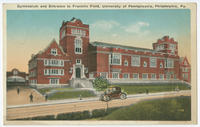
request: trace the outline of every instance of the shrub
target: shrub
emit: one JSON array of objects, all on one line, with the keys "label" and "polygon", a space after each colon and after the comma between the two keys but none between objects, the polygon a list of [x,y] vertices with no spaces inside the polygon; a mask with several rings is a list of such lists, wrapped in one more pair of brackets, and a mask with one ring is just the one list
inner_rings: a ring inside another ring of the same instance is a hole
[{"label": "shrub", "polygon": [[106,115],[106,113],[105,109],[96,109],[92,111],[92,117],[94,118],[101,117]]},{"label": "shrub", "polygon": [[83,111],[81,115],[82,120],[83,119],[87,119],[90,118],[90,112],[88,111]]},{"label": "shrub", "polygon": [[59,120],[81,120],[90,118],[90,114],[89,111],[85,111],[81,112],[77,112],[67,113],[58,114],[56,119]]},{"label": "shrub", "polygon": [[72,118],[72,113],[61,113],[63,114],[58,114],[56,118],[58,120],[71,120]]},{"label": "shrub", "polygon": [[101,77],[97,77],[93,82],[93,87],[98,91],[102,91],[106,89],[106,87],[107,89],[109,85],[108,80]]},{"label": "shrub", "polygon": [[32,117],[31,120],[55,120],[55,116],[53,115],[46,115],[48,116],[44,116]]}]

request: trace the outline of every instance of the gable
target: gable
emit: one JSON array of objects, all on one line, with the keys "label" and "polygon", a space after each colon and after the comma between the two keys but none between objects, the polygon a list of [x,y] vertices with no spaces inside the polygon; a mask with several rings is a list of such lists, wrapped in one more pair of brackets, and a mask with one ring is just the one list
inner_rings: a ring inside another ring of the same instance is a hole
[{"label": "gable", "polygon": [[185,56],[183,60],[182,58],[182,62],[181,65],[186,66],[190,66],[190,64],[186,57]]},{"label": "gable", "polygon": [[48,55],[57,56],[57,55],[61,56],[65,55],[64,51],[63,51],[62,47],[59,46],[55,40],[52,40],[52,41],[44,50],[39,52],[40,55]]}]

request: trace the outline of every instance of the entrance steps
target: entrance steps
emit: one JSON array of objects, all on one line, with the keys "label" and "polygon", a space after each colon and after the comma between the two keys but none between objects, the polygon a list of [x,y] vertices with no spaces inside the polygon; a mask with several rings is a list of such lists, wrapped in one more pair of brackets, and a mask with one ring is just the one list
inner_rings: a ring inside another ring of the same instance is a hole
[{"label": "entrance steps", "polygon": [[92,81],[86,78],[73,78],[69,81],[69,85],[74,88],[93,88],[93,86]]}]

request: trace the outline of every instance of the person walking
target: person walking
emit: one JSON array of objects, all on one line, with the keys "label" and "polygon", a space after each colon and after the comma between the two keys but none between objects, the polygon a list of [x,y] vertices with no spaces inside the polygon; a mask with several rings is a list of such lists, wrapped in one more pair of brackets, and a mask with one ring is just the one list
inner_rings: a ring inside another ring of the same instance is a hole
[{"label": "person walking", "polygon": [[150,93],[149,92],[148,88],[147,90],[146,88],[146,94]]},{"label": "person walking", "polygon": [[20,91],[19,86],[17,89],[17,93],[19,96]]},{"label": "person walking", "polygon": [[32,92],[29,97],[30,98],[30,102],[33,102],[33,97]]},{"label": "person walking", "polygon": [[45,93],[45,101],[47,101],[48,97],[47,93],[46,95]]}]

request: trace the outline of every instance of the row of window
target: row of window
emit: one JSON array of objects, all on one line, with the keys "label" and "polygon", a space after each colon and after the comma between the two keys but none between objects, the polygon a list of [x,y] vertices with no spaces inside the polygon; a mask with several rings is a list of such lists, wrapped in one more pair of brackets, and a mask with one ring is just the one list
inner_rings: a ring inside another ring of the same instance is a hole
[{"label": "row of window", "polygon": [[29,83],[32,84],[37,84],[37,80],[29,80]]},{"label": "row of window", "polygon": [[36,70],[32,70],[34,71],[30,71],[29,76],[30,77],[35,77],[36,75]]},{"label": "row of window", "polygon": [[[164,50],[165,46],[164,48],[164,44],[159,44],[161,45],[157,45],[156,50],[157,51]],[[176,49],[176,45],[174,44],[169,44],[169,48],[167,49],[172,50],[174,51]]]},{"label": "row of window", "polygon": [[[109,57],[109,63],[112,65],[121,65],[121,54],[120,54],[112,53],[114,54],[110,54]],[[131,59],[131,65],[134,66],[138,67],[142,64],[140,63],[141,61],[141,57],[139,56],[132,56]],[[165,62],[165,68],[173,68],[174,66],[174,60],[172,59],[166,59]],[[153,57],[150,57],[150,67],[155,67],[153,68],[157,67],[157,58]],[[144,61],[143,63],[143,67],[147,67],[147,63],[148,65],[147,61]],[[126,59],[124,62],[124,66],[128,66],[128,62]],[[160,64],[160,68],[163,68],[163,64],[161,62]]]},{"label": "row of window", "polygon": [[29,66],[29,70],[32,69],[37,66],[37,62],[38,61],[34,60],[30,62]]},{"label": "row of window", "polygon": [[64,69],[45,69],[44,71],[44,75],[64,75]]},{"label": "row of window", "polygon": [[[115,79],[119,79],[119,77],[120,73],[116,72],[112,72],[112,78]],[[172,78],[176,79],[176,75],[172,74],[166,74],[166,79],[171,79]],[[108,73],[106,72],[102,72],[101,71],[100,76],[104,78],[108,78]],[[148,75],[149,77],[149,74],[148,73],[142,73],[141,76],[142,74],[142,79],[149,79]],[[128,73],[124,73],[123,76],[124,79],[129,79],[130,78],[130,74]],[[139,79],[139,74],[137,73],[133,73],[133,74],[132,78],[135,79]],[[151,75],[150,79],[156,79],[156,74],[155,73],[151,73],[150,76]],[[159,79],[164,79],[164,74],[159,74]]]},{"label": "row of window", "polygon": [[55,78],[53,78],[49,80],[49,84],[59,84],[59,79]]},{"label": "row of window", "polygon": [[59,66],[63,67],[64,65],[64,60],[48,59],[45,59],[44,61],[44,65],[47,66]]},{"label": "row of window", "polygon": [[[59,79],[55,78],[51,78],[50,80],[49,78],[49,84],[59,84]],[[29,83],[32,84],[37,84],[37,80],[29,80]]]},{"label": "row of window", "polygon": [[86,35],[86,31],[79,29],[71,29],[71,34],[78,36],[80,36],[85,37]]}]

